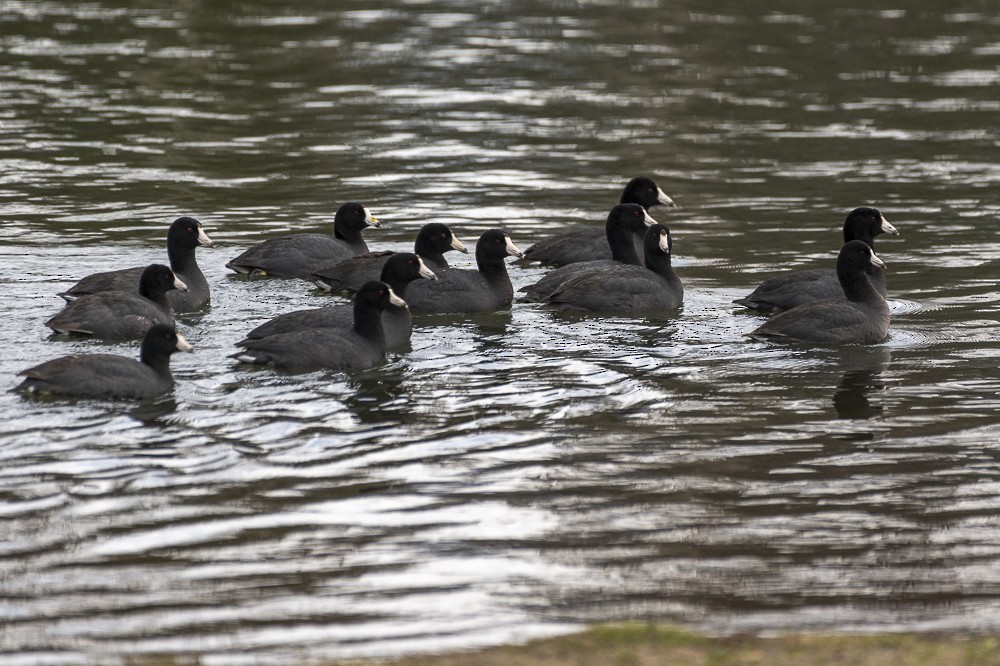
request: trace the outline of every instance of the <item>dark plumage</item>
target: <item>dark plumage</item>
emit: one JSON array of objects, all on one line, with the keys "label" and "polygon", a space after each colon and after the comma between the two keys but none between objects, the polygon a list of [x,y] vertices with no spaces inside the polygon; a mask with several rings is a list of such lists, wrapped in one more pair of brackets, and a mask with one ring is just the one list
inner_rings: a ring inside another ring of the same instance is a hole
[{"label": "dark plumage", "polygon": [[552,270],[535,283],[521,288],[525,300],[536,302],[544,302],[567,280],[575,276],[591,272],[598,269],[623,264],[641,266],[642,262],[632,240],[634,235],[643,233],[655,223],[642,206],[635,204],[618,204],[609,213],[605,226],[605,244],[611,248],[611,258],[605,259],[572,263]]},{"label": "dark plumage", "polygon": [[873,344],[883,341],[889,332],[889,309],[884,297],[876,290],[866,272],[868,265],[885,266],[864,241],[854,240],[844,245],[837,258],[836,271],[843,294],[843,298],[818,300],[798,306],[776,315],[749,334],[753,339],[780,342],[802,342],[824,344]]},{"label": "dark plumage", "polygon": [[[598,227],[587,227],[568,231],[534,244],[525,251],[523,259],[550,265],[559,266],[587,261],[612,259],[612,253],[602,229]],[[651,178],[644,177],[635,177],[628,182],[622,192],[619,203],[629,203],[641,205],[646,210],[656,205],[664,205],[672,207],[676,205]],[[641,245],[641,233],[634,240],[635,245]]]},{"label": "dark plumage", "polygon": [[355,297],[353,307],[353,324],[351,328],[319,328],[279,334],[257,339],[247,339],[237,344],[244,349],[231,356],[240,361],[255,364],[268,364],[289,369],[322,368],[334,370],[363,369],[378,363],[384,356],[387,348],[382,325],[382,311],[390,307],[406,307],[405,302],[397,296],[387,284],[372,280],[361,287]]},{"label": "dark plumage", "polygon": [[[766,280],[749,295],[733,302],[744,307],[765,311],[779,311],[817,300],[844,297],[835,269],[824,268],[788,272]],[[899,232],[887,222],[879,210],[868,207],[860,207],[851,211],[844,222],[843,231],[844,244],[854,240],[864,241],[874,251],[874,238],[884,232],[895,237]],[[866,271],[873,284],[882,296],[886,295],[885,274],[878,265],[870,265]]]},{"label": "dark plumage", "polygon": [[138,290],[134,292],[114,291],[94,293],[82,296],[70,302],[56,315],[44,324],[58,333],[90,335],[97,338],[116,340],[142,338],[152,325],[161,324],[174,327],[174,315],[166,296],[169,290],[175,289],[186,290],[186,285],[176,277],[168,267],[158,264],[152,264],[144,269],[140,277]]},{"label": "dark plumage", "polygon": [[555,309],[626,313],[659,311],[678,308],[683,300],[683,285],[671,266],[672,240],[668,229],[664,225],[656,224],[649,228],[644,237],[645,267],[625,264],[613,265],[578,274],[562,283],[548,298],[548,304]]},{"label": "dark plumage", "polygon": [[[282,334],[319,328],[333,328],[350,329],[353,324],[353,306],[348,304],[296,311],[283,314],[251,330],[240,344],[247,341]],[[427,268],[418,255],[411,253],[394,253],[382,267],[381,281],[389,285],[395,294],[405,301],[408,284],[418,278],[437,279],[435,274]],[[387,348],[392,349],[408,343],[412,329],[412,315],[408,307],[399,308],[394,307],[382,310],[382,322]]]},{"label": "dark plumage", "polygon": [[115,354],[87,354],[63,356],[24,370],[18,374],[26,378],[13,390],[25,394],[42,395],[46,394],[86,398],[119,398],[142,399],[153,397],[172,389],[173,381],[169,366],[170,356],[176,351],[192,351],[191,345],[169,325],[154,325],[146,332],[141,344],[139,361]]},{"label": "dark plumage", "polygon": [[[167,253],[171,269],[178,278],[187,286],[187,290],[173,290],[166,295],[174,312],[181,313],[195,311],[210,301],[209,284],[196,262],[195,251],[198,246],[215,247],[213,243],[205,233],[201,222],[191,217],[179,217],[171,224],[167,236]],[[131,268],[92,274],[83,278],[67,290],[59,295],[67,301],[72,301],[84,295],[109,291],[131,292],[137,289],[140,276],[145,267],[140,266]]]},{"label": "dark plumage", "polygon": [[251,247],[225,265],[240,274],[282,277],[295,277],[310,280],[312,271],[362,253],[367,252],[368,248],[360,233],[369,226],[381,227],[380,223],[361,203],[345,203],[336,213],[333,226],[333,236],[313,233],[288,235],[267,240]]},{"label": "dark plumage", "polygon": [[513,243],[506,233],[497,228],[483,233],[477,242],[476,249],[477,271],[451,268],[443,273],[436,281],[422,281],[411,285],[407,293],[407,301],[412,311],[444,313],[492,311],[511,306],[513,295],[513,288],[507,272],[505,258],[509,256],[523,257],[522,253]]},{"label": "dark plumage", "polygon": [[[353,293],[363,284],[368,281],[378,279],[386,280],[380,276],[383,267],[394,252],[370,252],[343,260],[335,265],[319,269],[313,272],[314,281],[322,289],[337,293],[344,291]],[[448,226],[442,223],[428,223],[421,228],[414,243],[414,251],[434,273],[442,273],[450,267],[444,254],[452,249],[465,253],[469,252],[461,241],[456,238]]]}]

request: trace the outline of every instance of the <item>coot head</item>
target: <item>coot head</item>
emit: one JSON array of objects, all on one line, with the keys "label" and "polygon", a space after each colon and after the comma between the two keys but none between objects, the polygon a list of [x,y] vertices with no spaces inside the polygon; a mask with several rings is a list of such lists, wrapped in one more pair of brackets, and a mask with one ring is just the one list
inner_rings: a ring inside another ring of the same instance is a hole
[{"label": "coot head", "polygon": [[405,252],[400,252],[392,255],[386,262],[382,269],[381,280],[387,283],[398,281],[408,282],[422,278],[434,280],[438,278],[436,274],[428,268],[417,254]]},{"label": "coot head", "polygon": [[426,251],[438,254],[442,254],[451,250],[456,250],[463,253],[467,253],[468,249],[453,233],[448,226],[442,223],[428,223],[423,226],[418,233],[415,244],[417,251]]},{"label": "coot head", "polygon": [[185,247],[192,248],[200,246],[213,247],[215,246],[214,242],[207,236],[203,229],[201,222],[194,218],[185,216],[176,219],[171,225],[168,231],[168,247],[174,243],[179,247]]},{"label": "coot head", "polygon": [[664,255],[671,256],[672,246],[672,239],[669,231],[667,227],[661,224],[654,224],[647,229],[643,239],[644,251],[649,254],[662,256]]},{"label": "coot head", "polygon": [[139,292],[144,295],[155,294],[163,294],[170,290],[176,289],[184,291],[189,289],[173,272],[169,267],[161,264],[151,264],[144,269],[140,276],[139,285]]},{"label": "coot head", "polygon": [[381,223],[373,216],[366,206],[356,202],[347,202],[339,208],[334,219],[334,229],[336,238],[353,238],[359,236],[361,231],[370,226],[381,227]]},{"label": "coot head", "polygon": [[140,361],[150,365],[155,365],[157,361],[166,359],[177,351],[192,352],[194,347],[186,341],[184,337],[173,328],[163,324],[152,325],[143,338],[140,349]]},{"label": "coot head", "polygon": [[641,205],[646,209],[656,205],[664,205],[670,207],[676,207],[675,203],[650,177],[637,177],[630,180],[626,185],[619,203],[633,203]]},{"label": "coot head", "polygon": [[843,230],[844,242],[847,243],[853,240],[861,240],[873,247],[875,237],[883,233],[898,237],[899,234],[895,227],[889,223],[878,209],[867,207],[860,207],[851,211],[845,220]]},{"label": "coot head", "polygon": [[523,258],[523,253],[516,247],[507,233],[499,229],[492,229],[483,233],[477,242],[476,253],[477,259],[501,259],[511,255],[519,258]]},{"label": "coot head", "polygon": [[647,228],[657,223],[640,204],[617,204],[610,212],[606,222],[606,231],[610,234],[619,229],[625,229],[633,233],[642,233]]}]

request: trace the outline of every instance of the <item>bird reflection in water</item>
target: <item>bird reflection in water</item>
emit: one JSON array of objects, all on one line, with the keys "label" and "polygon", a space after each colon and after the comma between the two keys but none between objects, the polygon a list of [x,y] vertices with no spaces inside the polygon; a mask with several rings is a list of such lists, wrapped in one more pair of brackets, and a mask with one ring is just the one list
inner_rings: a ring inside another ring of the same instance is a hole
[{"label": "bird reflection in water", "polygon": [[890,354],[887,349],[879,347],[870,348],[844,347],[841,351],[840,361],[843,371],[842,378],[833,396],[833,404],[839,418],[846,419],[869,419],[881,416],[884,410],[884,405],[879,395],[885,385],[881,377],[890,360]]}]

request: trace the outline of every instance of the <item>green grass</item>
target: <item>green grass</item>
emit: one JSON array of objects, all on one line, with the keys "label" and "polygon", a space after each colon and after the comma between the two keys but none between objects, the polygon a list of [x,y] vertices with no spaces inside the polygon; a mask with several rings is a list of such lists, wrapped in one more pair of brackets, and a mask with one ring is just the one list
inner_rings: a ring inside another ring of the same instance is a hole
[{"label": "green grass", "polygon": [[988,636],[889,634],[867,635],[791,635],[768,638],[745,636],[714,638],[676,627],[647,624],[599,625],[583,633],[536,641],[520,646],[509,646],[470,652],[408,657],[395,660],[340,662],[344,664],[383,664],[396,666],[760,666],[1000,666],[1000,638]]}]

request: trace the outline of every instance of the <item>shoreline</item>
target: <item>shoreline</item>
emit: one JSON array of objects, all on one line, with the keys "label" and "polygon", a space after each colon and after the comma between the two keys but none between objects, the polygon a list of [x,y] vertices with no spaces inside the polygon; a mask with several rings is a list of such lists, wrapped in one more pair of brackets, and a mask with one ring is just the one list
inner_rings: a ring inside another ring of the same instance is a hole
[{"label": "shoreline", "polygon": [[382,659],[356,659],[331,662],[330,666],[544,666],[797,666],[812,666],[1000,666],[1000,635],[887,633],[873,634],[786,634],[770,637],[747,635],[716,637],[671,625],[626,623],[599,625],[581,632],[514,645],[466,651]]}]

